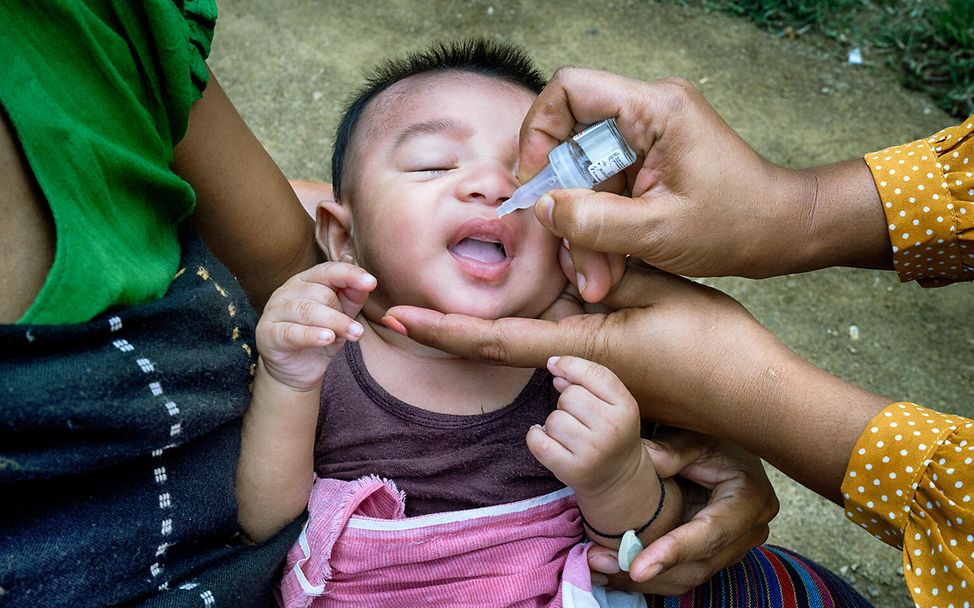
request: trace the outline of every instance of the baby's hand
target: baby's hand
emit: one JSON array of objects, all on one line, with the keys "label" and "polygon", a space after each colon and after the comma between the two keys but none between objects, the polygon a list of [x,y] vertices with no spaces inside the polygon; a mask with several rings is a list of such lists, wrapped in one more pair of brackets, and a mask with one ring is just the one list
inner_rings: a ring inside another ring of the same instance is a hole
[{"label": "baby's hand", "polygon": [[326,262],[294,276],[273,293],[265,308],[256,330],[256,342],[265,369],[274,379],[298,391],[310,390],[320,383],[329,363],[346,340],[356,341],[363,335],[364,327],[353,319],[359,313],[369,294],[377,285],[375,278],[359,267],[342,262]]},{"label": "baby's hand", "polygon": [[527,444],[534,456],[560,480],[574,489],[578,497],[601,497],[609,490],[626,487],[646,465],[645,451],[640,440],[640,415],[636,401],[616,375],[604,366],[576,357],[551,357],[547,367],[555,377],[554,386],[561,393],[556,410],[549,415],[543,427],[535,426],[527,434]]}]

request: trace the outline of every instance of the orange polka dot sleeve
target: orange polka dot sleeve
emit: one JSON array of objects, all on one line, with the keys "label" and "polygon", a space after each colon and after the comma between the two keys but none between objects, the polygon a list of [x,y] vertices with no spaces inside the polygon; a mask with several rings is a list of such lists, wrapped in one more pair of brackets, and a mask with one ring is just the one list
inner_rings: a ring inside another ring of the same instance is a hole
[{"label": "orange polka dot sleeve", "polygon": [[917,607],[963,606],[974,597],[974,446],[974,421],[961,417],[939,413],[911,403],[894,403],[883,410],[869,423],[854,449],[842,487],[847,516],[878,539],[903,550],[903,568],[907,585]]},{"label": "orange polka dot sleeve", "polygon": [[943,130],[931,137],[866,155],[865,160],[871,171],[882,199],[894,256],[895,269],[903,281],[916,280],[923,286],[935,286],[974,279],[974,135],[974,115],[960,124]]}]

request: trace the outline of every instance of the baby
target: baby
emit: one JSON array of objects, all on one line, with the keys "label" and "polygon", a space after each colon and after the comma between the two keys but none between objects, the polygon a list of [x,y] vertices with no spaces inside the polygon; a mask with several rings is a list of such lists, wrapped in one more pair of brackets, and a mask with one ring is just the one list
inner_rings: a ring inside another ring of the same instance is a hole
[{"label": "baby", "polygon": [[495,367],[459,358],[410,341],[384,313],[390,306],[406,304],[482,317],[541,317],[554,307],[568,284],[558,262],[560,242],[527,212],[497,218],[495,210],[515,190],[519,125],[545,81],[522,52],[511,47],[475,41],[428,50],[381,66],[347,110],[338,129],[333,160],[334,201],[317,208],[317,241],[331,260],[289,279],[269,300],[257,330],[259,359],[251,406],[245,418],[237,487],[241,527],[253,540],[264,539],[309,508],[309,523],[288,563],[282,592],[287,602],[303,597],[336,604],[362,602],[369,605],[468,604],[471,592],[487,604],[560,604],[570,593],[606,599],[586,578],[582,531],[598,543],[617,548],[623,532],[632,528],[646,544],[675,526],[683,505],[676,483],[659,479],[641,443],[639,411],[632,396],[609,369],[575,357],[552,357],[546,370]]}]

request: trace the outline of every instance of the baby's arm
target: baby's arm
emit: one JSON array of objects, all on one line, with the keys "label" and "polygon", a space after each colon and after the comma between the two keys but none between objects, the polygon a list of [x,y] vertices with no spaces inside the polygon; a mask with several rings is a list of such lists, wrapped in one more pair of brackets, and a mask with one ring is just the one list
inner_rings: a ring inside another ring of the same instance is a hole
[{"label": "baby's arm", "polygon": [[579,358],[566,356],[549,359],[548,368],[555,377],[554,384],[561,394],[557,410],[551,413],[543,427],[537,426],[529,431],[527,441],[532,453],[563,482],[574,489],[586,526],[586,533],[593,541],[610,548],[618,548],[622,534],[629,529],[640,531],[638,535],[644,547],[679,524],[684,502],[679,486],[672,479],[660,480],[640,437],[640,413],[635,400],[619,379],[605,367]]},{"label": "baby's arm", "polygon": [[293,277],[271,295],[256,329],[256,343],[260,353],[250,406],[243,419],[242,441],[236,484],[239,522],[244,533],[255,542],[266,540],[303,511],[307,504],[313,479],[313,450],[321,387],[326,368],[346,340],[358,340],[364,328],[354,320],[371,291],[376,287],[376,280],[362,269],[349,264],[330,262],[318,265]]}]

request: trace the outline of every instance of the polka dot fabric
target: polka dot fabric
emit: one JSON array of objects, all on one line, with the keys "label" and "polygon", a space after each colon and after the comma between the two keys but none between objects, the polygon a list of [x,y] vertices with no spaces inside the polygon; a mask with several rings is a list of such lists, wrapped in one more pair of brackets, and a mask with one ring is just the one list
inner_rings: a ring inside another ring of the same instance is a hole
[{"label": "polka dot fabric", "polygon": [[903,550],[903,566],[906,582],[916,606],[926,608],[969,607],[974,600],[974,465],[974,421],[961,417],[939,413],[911,403],[894,403],[883,410],[869,423],[854,449],[842,487],[847,516],[878,539]]},{"label": "polka dot fabric", "polygon": [[870,168],[883,202],[893,251],[895,267],[902,281],[916,280],[923,286],[935,286],[974,279],[974,158],[974,115],[960,124],[943,130],[931,137],[866,155],[865,160]]}]

